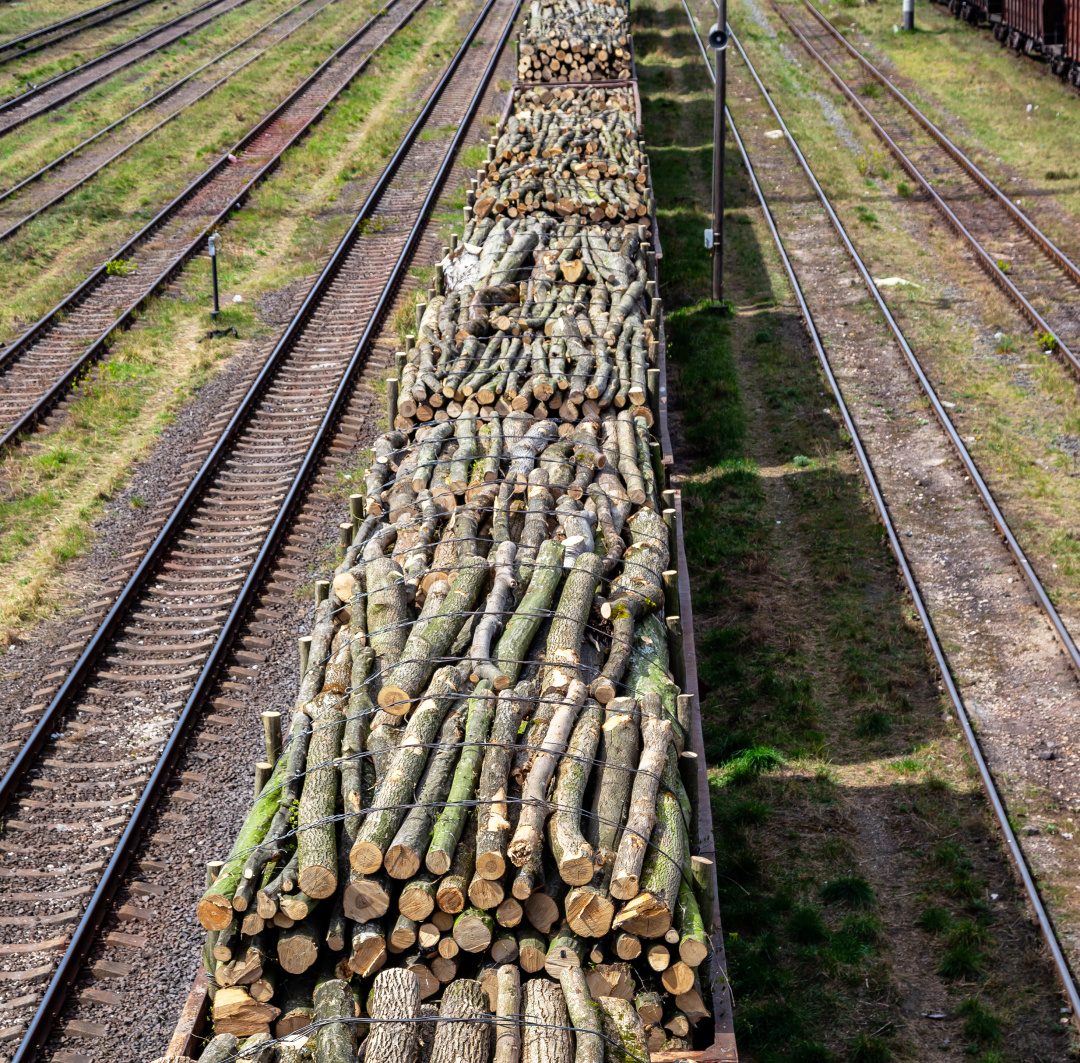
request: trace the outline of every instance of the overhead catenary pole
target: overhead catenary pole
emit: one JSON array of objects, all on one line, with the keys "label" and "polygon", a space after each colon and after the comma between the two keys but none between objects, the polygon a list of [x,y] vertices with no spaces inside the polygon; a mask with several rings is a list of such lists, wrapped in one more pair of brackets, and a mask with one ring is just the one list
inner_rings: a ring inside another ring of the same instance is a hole
[{"label": "overhead catenary pole", "polygon": [[724,168],[724,157],[726,90],[726,0],[717,0],[718,22],[712,26],[709,32],[709,44],[713,48],[715,69],[713,170],[712,189],[712,226],[709,243],[712,255],[712,298],[717,305],[722,305],[723,293]]}]

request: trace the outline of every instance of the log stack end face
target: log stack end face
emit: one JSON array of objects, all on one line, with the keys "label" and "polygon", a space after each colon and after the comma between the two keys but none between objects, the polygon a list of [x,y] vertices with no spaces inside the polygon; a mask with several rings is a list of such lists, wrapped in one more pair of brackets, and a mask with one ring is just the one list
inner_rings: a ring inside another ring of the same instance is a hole
[{"label": "log stack end face", "polygon": [[571,84],[631,76],[627,9],[619,0],[535,0],[518,51],[520,82],[466,206],[462,234],[442,260],[399,365],[392,427],[374,443],[374,460],[352,502],[349,544],[306,640],[296,713],[270,778],[196,913],[205,928],[216,1030],[236,1049],[248,1037],[288,1037],[283,1057],[346,1063],[360,1050],[377,1063],[603,1063],[704,1049],[712,1040],[712,897],[693,867],[692,808],[679,771],[688,723],[665,616],[678,608],[663,597],[674,563],[655,428],[663,327],[650,227],[654,210],[632,86]]}]

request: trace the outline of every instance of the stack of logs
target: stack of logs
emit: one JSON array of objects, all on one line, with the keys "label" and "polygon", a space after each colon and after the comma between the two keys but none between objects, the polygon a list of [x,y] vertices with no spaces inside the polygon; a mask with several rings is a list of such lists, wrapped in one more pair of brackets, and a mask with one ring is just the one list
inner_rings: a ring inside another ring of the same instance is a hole
[{"label": "stack of logs", "polygon": [[[621,1063],[708,1040],[714,881],[710,861],[693,855],[693,811],[682,776],[696,781],[698,766],[689,745],[691,701],[676,685],[668,642],[678,645],[678,591],[672,561],[673,512],[666,507],[657,446],[650,433],[658,405],[658,317],[651,246],[644,225],[586,222],[551,211],[514,219],[467,212],[464,238],[445,257],[388,389],[393,427],[374,442],[374,458],[341,532],[344,556],[331,581],[318,585],[314,626],[301,643],[301,685],[285,743],[277,715],[265,713],[268,775],[233,847],[197,906],[213,990],[215,1038],[202,1057],[212,1063],[275,1036],[280,1060],[310,1058],[313,1041],[322,1063],[352,1063],[366,1034],[365,1060],[407,1063]],[[613,143],[609,158],[638,159],[630,126],[600,123]],[[600,97],[591,89],[564,103],[568,113],[588,113]],[[519,152],[521,123],[498,142]]]},{"label": "stack of logs", "polygon": [[[582,92],[571,89],[525,91],[516,99],[517,107],[496,143],[490,146],[487,165],[477,171],[476,192],[469,195],[473,217],[480,223],[491,217],[515,218],[529,216],[564,218],[578,214],[595,223],[639,221],[651,214],[647,163],[638,141],[632,92],[626,88],[597,88]],[[470,243],[480,244],[485,241],[472,236]]]},{"label": "stack of logs", "polygon": [[533,0],[528,28],[520,35],[518,43],[518,79],[522,82],[567,82],[624,80],[632,77],[632,58],[627,5],[621,2],[605,3],[594,0],[555,0],[554,4]]}]

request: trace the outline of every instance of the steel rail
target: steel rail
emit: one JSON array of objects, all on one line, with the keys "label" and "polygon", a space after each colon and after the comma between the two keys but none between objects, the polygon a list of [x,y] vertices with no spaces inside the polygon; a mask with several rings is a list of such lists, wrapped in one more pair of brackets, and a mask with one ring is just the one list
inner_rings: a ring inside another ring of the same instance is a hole
[{"label": "steel rail", "polygon": [[1080,268],[1010,200],[1000,188],[918,108],[835,29],[808,0],[802,1],[821,24],[839,41],[870,75],[880,82],[889,92],[969,175],[1009,213],[1012,219],[1069,277],[1074,284],[1080,287]]},{"label": "steel rail", "polygon": [[[159,93],[60,155],[32,174],[0,193],[0,204],[16,194],[121,125],[170,96],[207,69],[241,48],[312,0],[299,0],[295,4],[257,29],[242,40],[167,87]],[[142,134],[111,155],[91,171],[38,208],[25,216],[0,234],[0,240],[6,239],[20,228],[88,181],[113,161],[157,131],[275,46],[285,40],[327,7],[339,0],[328,0],[323,5],[282,36],[272,42]]]},{"label": "steel rail", "polygon": [[842,77],[816,49],[778,4],[773,4],[781,17],[807,50],[825,69],[848,100],[870,124],[875,133],[896,157],[907,173],[920,185],[953,228],[969,246],[988,275],[1013,301],[1025,316],[1035,327],[1053,338],[1055,346],[1073,372],[1080,376],[1080,358],[1057,336],[1055,331],[1005,273],[997,267],[996,262],[937,192],[919,169],[844,81]]},{"label": "steel rail", "polygon": [[[498,63],[523,1],[517,0],[461,120],[375,308],[272,525],[155,767],[64,955],[11,1062],[32,1063],[51,1030],[131,860],[150,815],[166,785],[217,672],[270,564],[353,385],[366,351],[407,272],[409,262]],[[364,221],[373,211],[469,49],[476,34],[498,0],[488,0],[464,40],[325,268],[200,470],[78,662],[80,680],[75,682],[75,668],[45,712],[53,717],[62,696],[69,700],[88,670],[80,667],[92,651],[103,648],[103,631],[115,629],[123,608],[134,600],[133,589],[140,588],[225,451],[258,400],[275,367],[299,335],[321,293],[327,288],[356,240]],[[14,788],[9,782],[14,763],[0,785],[0,810],[4,807]],[[42,719],[24,749],[39,734],[39,747],[50,730]]]},{"label": "steel rail", "polygon": [[[108,0],[108,2],[85,12],[80,13],[28,32],[19,37],[0,43],[0,54],[14,48],[11,55],[0,55],[0,65],[21,57],[32,54],[85,30],[100,25],[145,6],[155,0]],[[74,27],[56,37],[36,43],[41,38],[69,27]],[[112,10],[120,6],[123,10]]]},{"label": "steel rail", "polygon": [[[32,99],[58,83],[105,62],[154,35],[170,28],[221,3],[221,0],[207,0],[195,8],[147,31],[84,63],[60,74],[39,85],[34,85],[19,95],[0,102],[0,116]],[[70,91],[43,107],[0,128],[0,138],[35,118],[52,110],[101,82],[175,42],[175,38],[148,51],[136,55],[126,62],[114,67]],[[244,6],[250,0],[240,0],[240,2],[216,15],[212,14],[185,32],[191,33],[210,23],[216,18]]]},{"label": "steel rail", "polygon": [[[17,441],[19,435],[35,425],[67,390],[85,368],[104,356],[114,333],[129,324],[136,312],[162,287],[167,284],[201,248],[209,235],[273,172],[286,152],[317,123],[345,89],[362,73],[376,52],[388,42],[388,37],[368,53],[350,76],[308,120],[295,130],[286,143],[214,217],[143,291],[85,350],[20,418],[0,436],[0,450]],[[109,262],[129,255],[149,239],[204,186],[229,165],[230,155],[238,155],[318,79],[337,58],[357,41],[374,22],[403,0],[390,0],[330,56],[284,100],[258,122],[247,134],[190,184],[152,220],[100,265],[74,290],[0,354],[0,370],[20,351],[46,333],[53,322],[106,277]],[[417,0],[393,33],[403,27],[427,0]]]},{"label": "steel rail", "polygon": [[[991,771],[984,756],[914,574],[908,562],[872,466],[830,364],[806,300],[732,116],[727,111],[728,121],[799,305],[818,358],[837,403],[863,473],[932,650],[939,671],[977,767],[980,778],[1046,942],[1072,1009],[1074,1023],[1080,1015],[1080,993],[1032,874],[1009,819]],[[985,503],[988,492],[902,334],[880,296],[878,290],[796,142],[736,36],[729,27],[729,39],[734,42],[818,196],[842,242],[931,401],[951,440],[960,450],[973,482],[978,485]],[[1026,562],[1021,566],[1027,577],[1031,570]],[[998,510],[991,497],[992,513]],[[696,36],[698,29],[691,19]]]},{"label": "steel rail", "polygon": [[930,381],[896,321],[823,190],[788,127],[737,38],[731,35],[747,67],[784,132],[823,205],[846,250],[929,400],[935,414],[945,431],[1027,583],[1061,643],[1074,670],[1080,675],[1080,651],[1012,531],[965,444],[950,419]]},{"label": "steel rail", "polygon": [[[917,581],[909,563],[871,463],[832,367],[796,274],[731,112],[725,107],[726,117],[799,307],[819,363],[833,393],[868,488],[928,640],[939,671],[980,776],[981,781],[1033,909],[1070,1004],[1074,1023],[1080,1021],[1080,993],[1013,828],[991,771],[984,756]],[[733,40],[807,175],[871,293],[881,302],[878,292],[798,146],[729,25],[729,39]],[[891,330],[906,353],[908,346],[886,308],[884,312]],[[694,36],[701,42],[697,27],[687,7]],[[702,46],[707,68],[712,76],[711,65]],[[935,406],[938,398],[931,392]]]}]

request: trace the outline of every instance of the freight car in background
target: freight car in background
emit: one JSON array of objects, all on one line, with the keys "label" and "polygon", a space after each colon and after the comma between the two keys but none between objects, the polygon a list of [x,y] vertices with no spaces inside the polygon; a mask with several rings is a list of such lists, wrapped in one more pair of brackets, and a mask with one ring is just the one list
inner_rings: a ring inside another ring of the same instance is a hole
[{"label": "freight car in background", "polygon": [[1054,74],[1080,88],[1080,0],[947,0],[946,5],[953,15],[975,25],[988,25],[999,42],[1014,50],[1048,62]]}]

